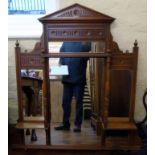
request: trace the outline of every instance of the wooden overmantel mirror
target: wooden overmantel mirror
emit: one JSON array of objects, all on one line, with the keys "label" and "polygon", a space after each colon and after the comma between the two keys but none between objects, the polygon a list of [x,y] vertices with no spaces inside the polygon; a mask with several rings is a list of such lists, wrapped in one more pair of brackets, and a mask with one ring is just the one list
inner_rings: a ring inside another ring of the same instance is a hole
[{"label": "wooden overmantel mirror", "polygon": [[[54,141],[54,137],[59,136],[62,134],[54,133],[52,125],[51,108],[53,104],[51,100],[51,95],[55,90],[50,88],[50,80],[49,76],[50,64],[56,60],[53,60],[61,57],[74,58],[88,58],[89,60],[87,68],[89,69],[87,79],[88,77],[88,86],[90,91],[91,111],[90,124],[89,129],[94,130],[95,138],[85,132],[86,133],[81,133],[83,143],[77,144],[72,141],[68,143],[67,148],[70,144],[74,149],[78,146],[87,147],[85,148],[96,146],[104,148],[115,149],[137,149],[140,145],[136,138],[136,127],[134,123],[135,90],[136,84],[137,63],[138,49],[137,42],[135,42],[132,52],[122,52],[119,48],[116,42],[114,42],[110,30],[111,23],[115,20],[114,18],[101,13],[86,7],[79,4],[75,4],[68,7],[43,17],[38,20],[43,24],[43,34],[40,43],[36,43],[34,50],[30,53],[20,53],[19,45],[16,46],[16,53],[18,53],[16,57],[17,66],[17,80],[18,88],[19,110],[19,120],[17,126],[18,129],[26,129],[18,125],[24,122],[21,105],[21,81],[19,69],[24,68],[24,64],[27,68],[41,68],[43,71],[43,87],[42,85],[43,93],[43,105],[44,112],[43,127],[45,130],[45,145],[42,146],[52,148],[56,143],[57,147],[59,143]],[[91,52],[78,52],[74,53],[69,51],[64,53],[59,52],[60,45],[64,42],[91,42]],[[36,122],[31,122],[31,126],[35,125]],[[84,142],[83,139],[89,139]],[[58,50],[55,50],[55,45]]]}]

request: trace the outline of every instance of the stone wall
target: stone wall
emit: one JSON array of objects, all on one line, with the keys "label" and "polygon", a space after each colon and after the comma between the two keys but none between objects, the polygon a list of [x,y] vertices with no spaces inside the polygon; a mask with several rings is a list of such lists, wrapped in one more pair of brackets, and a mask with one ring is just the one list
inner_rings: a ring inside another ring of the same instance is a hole
[{"label": "stone wall", "polygon": [[[58,0],[58,4],[60,9],[76,3],[83,5],[113,17],[116,19],[111,26],[111,31],[114,39],[118,44],[121,50],[125,51],[127,49],[131,51],[133,46],[134,40],[136,39],[138,40],[139,50],[138,68],[137,83],[136,99],[135,116],[135,120],[141,120],[144,115],[144,109],[142,103],[142,97],[145,90],[147,86],[147,57],[146,59],[147,53],[147,1],[145,0],[108,0],[96,0],[98,1],[90,0],[69,0],[61,1],[63,0]],[[9,45],[8,50],[8,61],[9,59],[8,74],[9,77],[8,82],[8,91],[9,89],[8,96],[9,118],[9,123],[15,123],[17,119],[17,95],[16,88],[15,65],[15,60],[14,51],[15,43],[16,39],[9,39],[8,44]],[[28,49],[28,50],[33,48],[35,43],[39,39],[20,39],[19,42],[22,49]]]}]

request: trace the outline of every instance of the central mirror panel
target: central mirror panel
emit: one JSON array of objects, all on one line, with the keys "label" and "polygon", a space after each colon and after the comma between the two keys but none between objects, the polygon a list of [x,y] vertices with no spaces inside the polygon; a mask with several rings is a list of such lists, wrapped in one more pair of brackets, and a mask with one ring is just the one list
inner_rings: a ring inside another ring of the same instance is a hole
[{"label": "central mirror panel", "polygon": [[[51,112],[51,117],[52,122],[62,122],[63,114],[62,106],[63,98],[63,80],[66,78],[70,80],[68,77],[70,76],[68,65],[69,64],[61,64],[61,60],[69,60],[69,63],[73,63],[75,66],[74,62],[79,60],[82,62],[87,61],[86,70],[86,83],[84,87],[83,106],[83,119],[87,119],[87,120],[91,118],[91,116],[96,117],[100,112],[101,114],[103,110],[104,109],[100,106],[104,104],[103,92],[105,76],[105,63],[104,58],[74,58],[66,57],[68,58],[62,57],[63,58],[58,57],[60,58],[49,58],[49,76],[50,80]],[[91,47],[90,48],[88,52],[95,53],[104,52],[105,50],[105,42],[98,41],[86,42],[81,41],[77,42],[68,41],[62,42],[64,41],[55,42],[53,41],[48,43],[49,53],[59,53],[63,52],[62,48],[64,43],[67,44],[72,44],[69,46],[73,46],[73,43],[78,46],[78,45],[83,44],[87,44]],[[117,103],[115,108],[111,108],[114,106],[112,106],[116,100],[114,95],[116,94],[115,90],[116,89],[112,87],[111,92],[111,96],[109,107],[109,116],[111,117],[128,117],[129,113],[129,97],[126,95],[126,99],[125,103],[121,102],[123,98],[117,98]],[[74,120],[76,111],[75,112],[76,107],[76,103],[75,96],[73,96],[72,101],[71,116],[70,118],[72,122]],[[111,84],[112,86],[116,85],[116,87],[120,87],[122,84],[118,81],[113,80],[113,76],[114,78],[118,75],[112,72],[111,73]],[[73,53],[78,52],[80,52],[80,49],[73,52],[72,48],[76,50],[76,47],[69,47],[69,50],[65,50],[65,52]],[[123,92],[126,92],[122,89],[120,89],[119,91],[120,97]],[[122,82],[129,83],[123,80],[127,78],[122,76]],[[75,72],[75,73],[81,70],[80,67],[78,71],[78,68]],[[131,94],[130,89],[126,94]],[[123,104],[120,105],[119,103]],[[84,64],[83,67],[84,69]],[[70,82],[72,81],[67,81]],[[119,116],[118,115],[119,112]]]},{"label": "central mirror panel", "polygon": [[[51,106],[51,118],[52,123],[58,123],[62,122],[63,114],[63,109],[62,105],[63,101],[63,81],[68,82],[66,83],[75,82],[73,81],[69,81],[73,79],[69,78],[70,74],[70,71],[74,73],[79,75],[80,70],[86,69],[85,75],[86,77],[86,82],[82,84],[84,88],[83,101],[83,115],[84,125],[86,125],[88,121],[94,113],[96,116],[99,110],[99,102],[97,95],[100,95],[99,87],[99,83],[95,83],[95,79],[96,81],[99,78],[97,68],[101,59],[104,60],[104,58],[81,58],[75,57],[77,58],[66,57],[68,58],[62,57],[64,58],[49,58],[49,66],[50,88],[50,94],[51,100],[50,98]],[[68,51],[66,49],[65,52],[69,52],[73,53],[77,52],[81,52],[81,48],[75,46],[79,46],[80,44],[85,45],[90,48],[89,49],[88,51],[86,48],[86,52],[103,52],[105,48],[105,46],[104,42],[99,42],[93,41],[95,42],[49,42],[48,46],[49,50],[49,53],[58,53],[63,52],[63,44],[71,44]],[[70,121],[74,123],[76,111],[76,100],[74,94],[72,98],[71,108],[71,112]],[[77,68],[73,71],[70,67],[70,63],[72,63],[76,66],[77,65],[76,61],[80,61],[81,64],[82,62],[82,68]],[[68,61],[68,64],[61,61],[64,61],[62,60]],[[74,48],[75,50],[76,51],[72,52]],[[74,47],[70,47],[73,46],[73,45],[74,44]],[[64,81],[67,79],[68,81]],[[90,127],[90,122],[89,125]]]},{"label": "central mirror panel", "polygon": [[[89,84],[88,86],[88,80],[89,74],[88,76],[89,62],[89,58],[78,58],[63,57],[59,58],[50,58],[49,61],[49,68],[50,72],[49,73],[50,78],[50,82],[51,110],[51,117],[52,123],[59,123],[63,121],[63,100],[65,100],[63,96],[65,96],[66,87],[68,86],[80,84],[80,87],[84,87],[84,95],[87,91],[87,103],[83,104],[83,119],[90,119],[91,107],[90,86]],[[90,42],[84,43],[86,42],[49,42],[49,53],[71,52],[75,53],[80,52],[91,52],[92,50],[92,43]],[[70,121],[74,123],[76,111],[76,97],[75,92],[70,92],[66,97],[71,95],[71,110]],[[83,96],[83,103],[85,99]],[[82,47],[86,47],[83,50]],[[72,96],[71,93],[75,93]]]}]

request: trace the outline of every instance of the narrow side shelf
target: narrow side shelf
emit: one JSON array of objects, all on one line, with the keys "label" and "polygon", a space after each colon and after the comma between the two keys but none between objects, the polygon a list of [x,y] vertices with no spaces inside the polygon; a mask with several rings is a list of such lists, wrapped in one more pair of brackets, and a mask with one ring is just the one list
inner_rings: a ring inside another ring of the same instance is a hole
[{"label": "narrow side shelf", "polygon": [[41,123],[42,122],[43,124],[44,120],[44,117],[40,116],[35,117],[37,116],[26,117],[28,116],[24,117],[24,122],[32,122],[30,123],[34,122],[32,123],[36,122],[39,123],[37,122]]},{"label": "narrow side shelf", "polygon": [[45,127],[44,128],[44,123],[40,122],[32,122],[34,123],[30,122],[19,122],[18,124],[17,122],[16,128],[19,129],[44,129]]},{"label": "narrow side shelf", "polygon": [[[105,131],[106,129],[109,130],[136,130],[137,128],[134,122],[130,121],[129,118],[125,117],[109,117],[108,119],[107,128],[106,126]],[[104,124],[102,124],[103,128],[104,128]]]},{"label": "narrow side shelf", "polygon": [[108,130],[136,130],[137,129],[136,125],[132,122],[108,122],[108,124],[106,128]]}]

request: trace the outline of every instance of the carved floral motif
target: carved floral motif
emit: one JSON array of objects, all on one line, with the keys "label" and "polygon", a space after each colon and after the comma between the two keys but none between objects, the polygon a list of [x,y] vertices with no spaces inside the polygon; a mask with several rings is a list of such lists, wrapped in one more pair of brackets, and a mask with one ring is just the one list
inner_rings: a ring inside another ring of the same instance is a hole
[{"label": "carved floral motif", "polygon": [[102,29],[65,29],[61,28],[63,29],[50,29],[48,30],[48,34],[49,40],[62,39],[63,37],[63,39],[67,37],[67,38],[72,39],[70,38],[76,39],[77,37],[85,39],[87,38],[88,39],[92,39],[92,37],[96,39],[104,39],[105,37],[104,30]]},{"label": "carved floral motif", "polygon": [[34,55],[26,54],[22,54],[21,57],[21,67],[32,67],[32,65],[35,69],[35,67],[39,68],[37,67],[43,67],[44,66],[43,61],[43,60],[40,55]]},{"label": "carved floral motif", "polygon": [[57,15],[57,17],[87,17],[93,14],[88,10],[86,10],[84,9],[79,7],[75,7],[75,8],[68,10],[62,13]]}]

